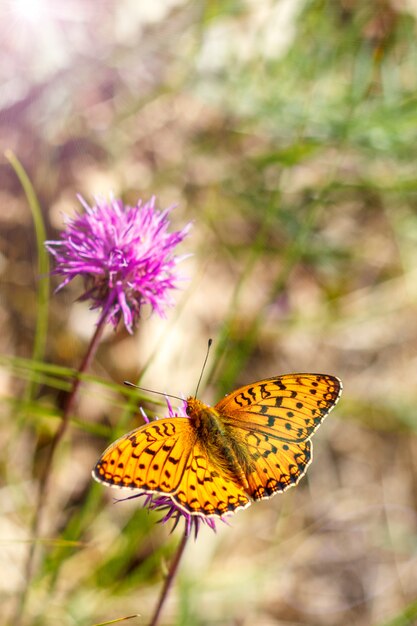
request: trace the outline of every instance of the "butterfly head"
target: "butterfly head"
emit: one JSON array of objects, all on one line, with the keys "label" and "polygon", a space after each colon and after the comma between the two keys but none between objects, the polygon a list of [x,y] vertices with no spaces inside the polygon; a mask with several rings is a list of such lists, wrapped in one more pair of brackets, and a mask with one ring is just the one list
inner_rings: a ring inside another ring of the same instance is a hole
[{"label": "butterfly head", "polygon": [[207,407],[205,404],[193,396],[190,396],[187,400],[186,413],[189,418],[196,420],[201,416],[201,414]]}]

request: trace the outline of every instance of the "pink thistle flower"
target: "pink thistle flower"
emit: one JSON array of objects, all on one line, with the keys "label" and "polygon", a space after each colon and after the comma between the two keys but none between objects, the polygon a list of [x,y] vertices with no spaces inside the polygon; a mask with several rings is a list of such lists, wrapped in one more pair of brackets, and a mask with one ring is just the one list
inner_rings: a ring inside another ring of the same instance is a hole
[{"label": "pink thistle flower", "polygon": [[191,224],[179,231],[167,232],[170,224],[168,217],[170,210],[158,211],[155,207],[155,197],[144,204],[140,199],[135,207],[125,205],[117,198],[108,202],[98,198],[91,208],[82,198],[78,197],[86,212],[73,219],[68,218],[59,241],[46,241],[47,250],[55,257],[56,266],[52,273],[65,277],[58,290],[64,287],[76,276],[82,276],[86,289],[80,300],[92,300],[91,309],[101,309],[103,317],[107,317],[115,328],[122,318],[126,328],[131,334],[139,318],[142,306],[147,303],[160,317],[165,317],[165,308],[173,304],[170,291],[176,288],[176,266],[184,258],[174,254],[174,249],[187,235]]},{"label": "pink thistle flower", "polygon": [[[168,496],[158,494],[138,493],[125,498],[115,499],[116,502],[121,502],[142,497],[145,498],[143,505],[151,511],[156,511],[163,512],[164,516],[159,521],[159,523],[165,523],[169,521],[174,521],[171,531],[172,532],[183,518],[185,525],[185,532],[187,536],[193,533],[196,539],[202,524],[207,526],[216,532],[216,521],[221,521],[227,524],[227,519],[224,517],[210,517],[200,514],[191,514],[175,503],[175,501]],[[186,411],[187,403],[184,399],[182,406],[175,412],[168,398],[166,398],[168,410],[168,417],[172,418],[179,417],[188,417]],[[146,423],[151,422],[142,408],[141,411]]]}]

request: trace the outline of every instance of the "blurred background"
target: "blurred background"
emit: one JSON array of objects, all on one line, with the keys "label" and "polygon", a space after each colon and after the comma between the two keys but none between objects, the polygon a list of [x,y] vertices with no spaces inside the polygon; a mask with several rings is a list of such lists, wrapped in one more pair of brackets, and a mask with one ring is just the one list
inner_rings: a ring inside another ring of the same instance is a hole
[{"label": "blurred background", "polygon": [[[64,218],[80,209],[76,196],[115,195],[132,204],[156,194],[158,207],[178,206],[171,214],[173,230],[191,221],[194,227],[179,252],[192,255],[179,266],[186,279],[165,322],[145,314],[135,335],[108,329],[82,391],[77,410],[56,455],[34,574],[27,595],[23,624],[89,625],[135,613],[142,615],[128,623],[147,624],[182,531],[155,524],[160,516],[143,511],[140,501],[113,504],[114,492],[91,482],[91,468],[110,440],[142,423],[140,412],[127,410],[123,379],[175,394],[193,394],[210,336],[215,340],[200,397],[211,404],[239,385],[279,373],[306,371],[335,374],[344,381],[344,397],[314,438],[315,461],[298,487],[237,514],[215,534],[207,527],[189,544],[161,623],[180,625],[330,626],[411,625],[417,623],[417,412],[417,92],[417,0],[118,0],[0,0],[0,276],[1,490],[0,596],[3,616],[12,616],[26,583],[25,566],[39,475],[62,411],[62,397],[94,331],[97,315],[77,300],[83,286],[76,282],[51,297],[43,367],[32,359],[37,337],[39,279],[35,230],[27,198],[4,152],[11,149],[28,173],[41,205],[48,238],[56,238]],[[150,415],[165,413],[163,407],[141,402]]]}]

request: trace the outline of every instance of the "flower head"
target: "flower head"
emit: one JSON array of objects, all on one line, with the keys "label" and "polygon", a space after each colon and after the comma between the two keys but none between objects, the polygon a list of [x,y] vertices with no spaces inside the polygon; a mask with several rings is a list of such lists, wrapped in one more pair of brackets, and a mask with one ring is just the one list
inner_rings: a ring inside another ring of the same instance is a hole
[{"label": "flower head", "polygon": [[79,195],[79,199],[86,212],[73,219],[67,219],[66,228],[61,234],[60,240],[46,242],[46,247],[56,260],[56,266],[52,273],[65,277],[58,289],[62,288],[78,275],[83,277],[86,289],[80,300],[91,300],[93,309],[101,309],[103,315],[116,327],[121,318],[130,334],[139,317],[142,305],[147,304],[163,318],[166,307],[172,305],[170,291],[176,287],[176,266],[182,258],[174,254],[174,249],[188,233],[189,225],[179,231],[168,232],[169,224],[168,216],[170,209],[159,211],[155,208],[155,197],[144,204],[140,201],[133,207],[126,205],[117,198],[108,202],[98,198],[91,208]]},{"label": "flower head", "polygon": [[[183,519],[185,524],[185,530],[187,536],[193,533],[196,538],[200,527],[205,524],[216,532],[216,521],[220,521],[227,523],[226,517],[211,517],[201,514],[191,514],[182,508],[171,498],[167,495],[144,493],[137,493],[126,498],[116,499],[117,502],[134,499],[141,497],[145,498],[144,505],[149,510],[163,512],[164,516],[159,521],[159,523],[165,523],[172,520],[174,523],[171,530],[172,531],[176,528],[179,522]],[[168,417],[174,418],[177,417],[188,417],[186,412],[187,402],[184,400],[183,404],[178,411],[174,410],[168,398],[166,399],[168,410]],[[142,409],[142,414],[146,422],[149,423],[149,419]]]}]

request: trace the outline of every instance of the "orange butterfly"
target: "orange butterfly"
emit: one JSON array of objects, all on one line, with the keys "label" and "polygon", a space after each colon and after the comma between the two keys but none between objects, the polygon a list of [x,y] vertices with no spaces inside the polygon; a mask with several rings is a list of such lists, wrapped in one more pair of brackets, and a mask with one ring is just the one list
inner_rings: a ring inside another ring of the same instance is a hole
[{"label": "orange butterfly", "polygon": [[244,386],[226,396],[212,408],[192,396],[187,399],[187,417],[179,417],[158,419],[123,436],[107,448],[93,470],[94,479],[107,485],[130,488],[154,495],[168,496],[176,506],[187,514],[203,516],[219,516],[249,506],[251,501],[265,499],[296,484],[303,475],[312,458],[312,446],[310,438],[326,416],[333,408],[341,395],[342,382],[334,376],[321,374],[290,374],[270,378]]}]

